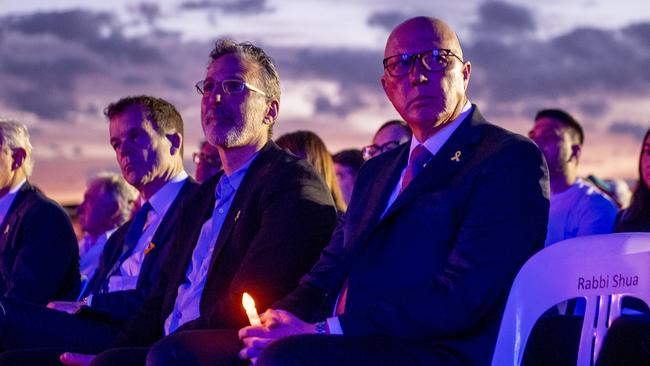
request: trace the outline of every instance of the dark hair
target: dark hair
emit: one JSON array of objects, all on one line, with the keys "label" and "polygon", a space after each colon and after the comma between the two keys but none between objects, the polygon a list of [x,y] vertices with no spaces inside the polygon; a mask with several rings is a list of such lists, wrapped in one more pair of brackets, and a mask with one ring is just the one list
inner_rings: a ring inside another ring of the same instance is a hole
[{"label": "dark hair", "polygon": [[395,125],[401,127],[406,135],[407,135],[410,139],[412,135],[412,131],[411,129],[405,121],[395,119],[397,120],[390,120],[384,123],[380,126],[375,134],[376,137],[377,133],[385,128]]},{"label": "dark hair", "polygon": [[[146,110],[146,117],[150,122],[155,131],[162,135],[176,132],[183,136],[184,132],[184,124],[181,115],[172,104],[163,99],[145,95],[129,96],[108,105],[104,110],[104,114],[109,120],[115,116],[122,113],[128,108],[135,105],[142,107]],[[182,157],[184,141],[183,141],[180,150]]]},{"label": "dark hair", "polygon": [[282,135],[275,141],[279,146],[308,161],[322,177],[329,188],[333,198],[336,207],[339,212],[344,212],[347,207],[340,188],[335,172],[332,158],[321,138],[311,131],[298,131]]},{"label": "dark hair", "polygon": [[[650,128],[646,133],[642,141],[640,157],[639,158],[639,179],[631,200],[630,206],[621,213],[619,221],[616,226],[616,231],[626,231],[625,227],[635,228],[644,221],[646,222],[650,222],[650,189],[643,178],[642,163],[646,140],[650,137]],[[634,231],[638,231],[638,229],[634,229]]]},{"label": "dark hair", "polygon": [[[235,54],[243,57],[260,66],[261,72],[259,81],[263,84],[262,88],[266,95],[268,100],[275,100],[279,101],[281,93],[280,86],[280,80],[273,59],[261,48],[249,42],[238,43],[231,39],[220,39],[216,41],[214,49],[210,53],[210,64],[222,56],[229,54]],[[270,140],[272,134],[272,129],[274,124],[269,124],[268,132]]]},{"label": "dark hair", "polygon": [[335,163],[349,167],[352,169],[355,175],[365,161],[362,154],[361,150],[357,149],[346,149],[348,150],[343,150],[337,153],[332,156],[333,160]]},{"label": "dark hair", "polygon": [[540,111],[536,113],[535,121],[541,118],[551,118],[557,120],[561,122],[567,127],[571,128],[577,135],[580,146],[584,144],[584,132],[582,127],[575,118],[565,111],[560,109],[545,109]]}]

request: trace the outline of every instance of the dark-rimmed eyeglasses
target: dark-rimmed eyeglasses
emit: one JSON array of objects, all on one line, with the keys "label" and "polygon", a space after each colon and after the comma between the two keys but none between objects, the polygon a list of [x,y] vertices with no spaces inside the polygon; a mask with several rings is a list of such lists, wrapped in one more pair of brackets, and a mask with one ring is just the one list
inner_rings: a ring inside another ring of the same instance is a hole
[{"label": "dark-rimmed eyeglasses", "polygon": [[[227,94],[234,95],[243,93],[247,89],[256,92],[266,97],[268,95],[260,89],[252,85],[241,80],[233,79],[227,79],[220,82],[222,90]],[[215,92],[219,83],[219,82],[209,79],[199,81],[194,85],[198,93],[204,96],[209,95]]]},{"label": "dark-rimmed eyeglasses", "polygon": [[465,62],[458,56],[448,49],[433,49],[412,54],[401,54],[388,57],[383,60],[383,65],[388,74],[394,77],[407,75],[414,69],[415,59],[419,59],[421,64],[426,70],[433,71],[440,71],[445,70],[449,63],[451,57],[455,57],[464,64]]},{"label": "dark-rimmed eyeglasses", "polygon": [[362,148],[362,153],[364,160],[368,160],[380,154],[391,150],[399,146],[401,142],[392,140],[394,141],[389,141],[384,144],[380,145],[369,145]]},{"label": "dark-rimmed eyeglasses", "polygon": [[219,156],[217,155],[210,155],[199,152],[195,152],[194,154],[193,152],[193,162],[198,165],[199,163],[203,162],[213,166],[216,166],[221,167],[221,161]]}]

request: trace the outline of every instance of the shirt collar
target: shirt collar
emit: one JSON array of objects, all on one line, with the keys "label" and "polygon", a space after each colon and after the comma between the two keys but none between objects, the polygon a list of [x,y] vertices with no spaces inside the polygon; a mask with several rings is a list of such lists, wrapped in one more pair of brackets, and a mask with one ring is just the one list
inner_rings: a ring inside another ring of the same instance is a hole
[{"label": "shirt collar", "polygon": [[6,205],[6,211],[8,211],[11,204],[15,198],[18,192],[23,186],[26,182],[26,179],[23,179],[17,186],[13,188],[6,194],[2,197],[0,199],[0,206],[5,207]]},{"label": "shirt collar", "polygon": [[423,142],[418,142],[415,136],[412,137],[409,153],[409,157],[417,145],[423,144],[434,156],[439,151],[444,144],[458,127],[465,118],[469,115],[472,110],[472,103],[468,100],[464,106],[460,114],[456,118],[441,129],[436,133]]},{"label": "shirt collar", "polygon": [[249,160],[245,163],[238,169],[230,175],[226,175],[225,171],[221,178],[221,182],[230,184],[235,191],[237,191],[242,182],[244,177],[249,169],[252,163],[258,155],[259,151],[250,157]]},{"label": "shirt collar", "polygon": [[151,205],[153,210],[158,214],[165,212],[174,200],[188,176],[188,174],[183,170],[169,181],[153,195],[148,200]]}]

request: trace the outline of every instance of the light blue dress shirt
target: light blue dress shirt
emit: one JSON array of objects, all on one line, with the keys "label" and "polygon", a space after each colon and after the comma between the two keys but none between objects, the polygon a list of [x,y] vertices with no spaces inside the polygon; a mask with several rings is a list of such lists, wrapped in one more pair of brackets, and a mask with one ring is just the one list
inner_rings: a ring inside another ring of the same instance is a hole
[{"label": "light blue dress shirt", "polygon": [[215,190],[216,200],[212,215],[203,225],[195,248],[193,252],[191,262],[186,272],[185,280],[179,287],[173,311],[166,320],[164,326],[165,335],[169,335],[184,324],[199,317],[200,313],[200,302],[218,236],[223,225],[237,191],[252,162],[258,154],[256,154],[239,169],[229,176],[223,174]]}]

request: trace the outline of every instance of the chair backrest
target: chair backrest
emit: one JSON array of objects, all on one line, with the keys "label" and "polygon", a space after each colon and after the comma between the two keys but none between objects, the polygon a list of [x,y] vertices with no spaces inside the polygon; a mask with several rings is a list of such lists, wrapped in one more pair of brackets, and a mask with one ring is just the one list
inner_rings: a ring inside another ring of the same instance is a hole
[{"label": "chair backrest", "polygon": [[622,297],[631,296],[641,299],[650,305],[650,233],[616,233],[575,238],[556,243],[542,250],[529,259],[518,273],[509,294],[500,329],[491,366],[519,366],[523,358],[526,343],[536,321],[543,313],[556,304],[577,297],[585,297],[586,307],[578,354],[577,366],[586,366],[594,364],[608,328],[621,312]]}]

